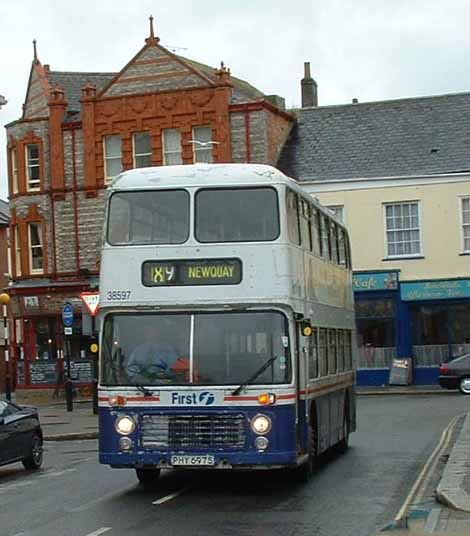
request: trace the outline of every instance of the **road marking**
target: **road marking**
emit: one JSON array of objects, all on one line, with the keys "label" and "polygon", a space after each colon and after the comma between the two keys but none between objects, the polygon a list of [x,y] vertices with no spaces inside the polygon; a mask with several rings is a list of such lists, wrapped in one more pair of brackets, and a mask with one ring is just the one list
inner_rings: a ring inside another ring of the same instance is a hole
[{"label": "road marking", "polygon": [[440,454],[446,449],[452,436],[453,429],[457,422],[465,414],[460,414],[453,418],[443,432],[439,442],[424,466],[403,504],[395,518],[394,522],[397,528],[406,528],[408,511],[413,500],[417,497],[421,497],[424,490],[422,485],[428,475],[432,473],[438,462]]},{"label": "road marking", "polygon": [[103,527],[99,529],[98,529],[95,531],[85,536],[98,536],[102,534],[111,530],[111,527]]},{"label": "road marking", "polygon": [[45,474],[38,475],[38,478],[44,478],[61,476],[68,473],[75,472],[78,470],[75,468],[70,468],[60,471],[55,471],[49,472]]},{"label": "road marking", "polygon": [[159,505],[165,503],[187,491],[190,488],[186,487],[178,491],[163,497],[152,502],[153,505]]}]

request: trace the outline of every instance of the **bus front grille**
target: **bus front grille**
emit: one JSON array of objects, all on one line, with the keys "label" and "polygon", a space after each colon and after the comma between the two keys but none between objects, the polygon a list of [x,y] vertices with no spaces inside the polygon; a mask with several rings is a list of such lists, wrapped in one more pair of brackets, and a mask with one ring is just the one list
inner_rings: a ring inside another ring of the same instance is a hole
[{"label": "bus front grille", "polygon": [[240,414],[227,414],[223,415],[211,414],[143,414],[141,423],[142,443],[143,448],[160,449],[214,449],[221,448],[242,449],[245,445],[246,436],[245,429],[245,417]]}]

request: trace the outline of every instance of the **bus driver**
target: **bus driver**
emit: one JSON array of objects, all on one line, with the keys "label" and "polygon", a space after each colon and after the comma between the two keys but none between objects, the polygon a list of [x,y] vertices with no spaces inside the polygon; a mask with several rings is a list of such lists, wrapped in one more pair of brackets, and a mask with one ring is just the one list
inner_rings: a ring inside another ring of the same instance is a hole
[{"label": "bus driver", "polygon": [[154,324],[145,323],[141,331],[141,338],[144,342],[135,347],[126,363],[127,374],[132,381],[139,381],[162,377],[166,378],[172,375],[171,371],[178,360],[178,354],[173,346],[160,340],[160,335]]}]

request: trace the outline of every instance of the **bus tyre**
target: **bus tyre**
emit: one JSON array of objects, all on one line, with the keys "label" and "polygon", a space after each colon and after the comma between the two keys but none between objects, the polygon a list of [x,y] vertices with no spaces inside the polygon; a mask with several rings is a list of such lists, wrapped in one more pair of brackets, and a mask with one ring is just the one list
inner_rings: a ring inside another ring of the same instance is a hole
[{"label": "bus tyre", "polygon": [[310,431],[309,445],[308,454],[308,461],[297,468],[299,481],[303,483],[307,483],[312,476],[316,467],[317,461],[317,432],[316,425],[312,424]]},{"label": "bus tyre", "polygon": [[160,473],[160,469],[136,468],[136,475],[140,483],[144,485],[149,485],[154,483],[158,480]]}]

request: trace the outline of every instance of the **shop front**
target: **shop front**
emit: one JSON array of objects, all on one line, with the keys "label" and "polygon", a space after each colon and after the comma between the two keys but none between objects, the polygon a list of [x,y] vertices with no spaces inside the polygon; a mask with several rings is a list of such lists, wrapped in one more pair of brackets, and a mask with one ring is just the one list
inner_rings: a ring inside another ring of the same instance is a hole
[{"label": "shop front", "polygon": [[[67,359],[70,355],[70,373],[76,387],[84,391],[91,390],[93,375],[93,356],[90,351],[91,327],[90,317],[82,308],[82,304],[78,292],[55,293],[39,292],[34,295],[14,294],[14,316],[12,340],[13,365],[15,373],[15,387],[18,391],[35,390],[52,390],[57,396],[61,396],[65,375]],[[62,307],[65,302],[72,303],[74,310],[74,320],[71,335],[65,338],[62,320]]]},{"label": "shop front", "polygon": [[357,385],[381,385],[387,383],[392,360],[399,355],[399,318],[400,300],[398,271],[354,272],[353,277],[358,350],[357,377]]},{"label": "shop front", "polygon": [[440,280],[408,282],[401,282],[401,300],[405,304],[410,319],[408,333],[408,343],[411,348],[414,360],[415,382],[424,384],[437,383],[440,364],[470,352],[470,279]]}]

